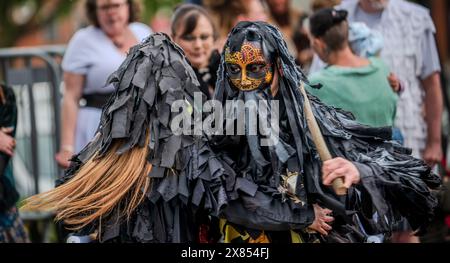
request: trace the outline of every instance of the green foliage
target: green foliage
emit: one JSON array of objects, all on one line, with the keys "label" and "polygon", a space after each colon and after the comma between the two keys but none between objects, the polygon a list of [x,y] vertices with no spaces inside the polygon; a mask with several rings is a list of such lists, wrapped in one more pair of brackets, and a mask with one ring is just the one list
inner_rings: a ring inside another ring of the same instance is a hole
[{"label": "green foliage", "polygon": [[[0,48],[12,46],[20,37],[45,27],[62,17],[69,15],[79,0],[0,0]],[[143,21],[148,22],[156,14],[159,9],[164,8],[171,10],[175,6],[183,0],[142,0],[143,6],[142,15]],[[24,15],[25,12],[29,15]]]},{"label": "green foliage", "polygon": [[39,29],[48,25],[56,19],[62,16],[69,14],[73,7],[78,1],[58,0],[2,0],[0,3],[0,35],[2,36],[0,39],[0,47],[12,46],[19,37]]},{"label": "green foliage", "polygon": [[167,8],[171,10],[178,4],[184,1],[180,0],[142,0],[143,4],[143,12],[142,17],[144,21],[149,21],[156,13],[159,9]]}]

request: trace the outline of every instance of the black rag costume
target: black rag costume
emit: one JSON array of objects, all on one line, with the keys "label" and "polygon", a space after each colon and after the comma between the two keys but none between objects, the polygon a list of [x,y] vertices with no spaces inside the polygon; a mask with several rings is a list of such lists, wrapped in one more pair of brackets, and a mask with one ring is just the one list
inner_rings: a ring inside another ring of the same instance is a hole
[{"label": "black rag costume", "polygon": [[[199,241],[200,222],[209,221],[208,214],[215,214],[220,202],[226,199],[223,188],[210,186],[219,186],[224,170],[220,162],[210,150],[204,136],[174,135],[170,125],[175,116],[179,114],[170,112],[172,103],[181,101],[191,111],[198,111],[194,106],[194,93],[202,94],[199,88],[199,84],[192,68],[186,60],[181,49],[164,34],[155,34],[131,49],[126,59],[117,71],[110,76],[108,84],[113,85],[116,91],[104,107],[97,135],[80,153],[73,157],[71,166],[58,184],[62,184],[76,175],[81,166],[94,157],[100,159],[111,149],[112,141],[121,139],[124,143],[116,154],[122,154],[136,147],[149,147],[148,162],[152,164],[151,172],[141,176],[149,176],[152,182],[145,199],[136,210],[132,218],[126,222],[118,223],[115,211],[103,217],[101,222],[95,222],[81,230],[79,234],[89,234],[98,230],[100,242],[172,242]],[[149,143],[145,146],[145,138],[147,131],[150,135]],[[188,118],[194,118],[192,113]],[[206,100],[203,96],[202,101]]]},{"label": "black rag costume", "polygon": [[[429,190],[440,185],[440,178],[431,172],[424,162],[410,156],[409,150],[389,141],[391,137],[391,127],[374,128],[362,125],[354,121],[352,114],[323,104],[315,97],[309,96],[314,114],[331,153],[335,157],[342,157],[353,162],[359,171],[361,178],[360,183],[350,188],[347,196],[343,199],[335,195],[332,189],[321,184],[321,163],[307,125],[303,109],[304,99],[299,89],[300,85],[309,83],[290,55],[279,30],[268,24],[260,22],[241,22],[231,32],[225,46],[217,81],[215,98],[223,103],[228,100],[261,101],[280,100],[279,125],[279,143],[273,146],[261,147],[262,135],[230,136],[214,137],[212,144],[231,160],[238,179],[244,178],[256,186],[263,195],[259,198],[249,199],[243,194],[238,198],[237,207],[250,208],[256,212],[249,216],[238,213],[244,209],[224,209],[225,218],[230,222],[250,229],[273,230],[303,229],[313,222],[311,203],[317,203],[332,210],[336,219],[331,233],[323,240],[333,242],[363,242],[369,234],[389,233],[393,225],[403,216],[407,218],[414,230],[423,230],[432,217],[437,203]],[[227,62],[236,63],[235,57],[240,50],[245,57],[244,46],[248,43],[259,43],[265,56],[279,74],[278,91],[273,98],[268,84],[249,90],[238,89],[233,79],[234,73]],[[283,198],[283,189],[278,190],[288,172],[297,174],[295,189],[295,195],[301,202]],[[265,219],[265,215],[272,218],[276,223],[271,226]],[[283,205],[291,207],[289,211],[276,209]],[[264,205],[269,203],[275,206],[266,211]],[[271,107],[267,102],[263,107]],[[238,232],[246,234],[242,229]],[[236,186],[234,192],[239,192]]]},{"label": "black rag costume", "polygon": [[[216,89],[216,98],[222,102],[238,99],[251,100],[280,99],[280,143],[269,147],[258,147],[259,136],[214,136],[209,139],[204,135],[175,135],[170,124],[180,113],[171,111],[171,104],[182,101],[191,114],[186,115],[192,120],[203,117],[193,99],[194,92],[200,92],[198,82],[182,51],[163,34],[154,34],[142,43],[132,48],[120,68],[109,77],[108,84],[114,86],[116,91],[104,108],[97,135],[90,144],[72,159],[73,163],[59,184],[71,179],[90,158],[101,158],[110,148],[113,141],[119,139],[124,142],[116,154],[122,154],[135,147],[149,147],[150,151],[147,160],[153,165],[150,174],[151,184],[143,201],[128,221],[117,221],[115,210],[80,231],[85,234],[98,230],[101,242],[175,242],[198,241],[199,224],[208,221],[209,216],[226,219],[225,227],[231,224],[248,235],[246,241],[254,241],[265,231],[280,233],[292,230],[302,231],[314,221],[314,213],[311,205],[316,202],[333,210],[337,219],[328,241],[347,242],[364,241],[364,235],[355,239],[346,234],[361,234],[359,221],[369,233],[387,232],[400,215],[407,217],[414,229],[422,229],[431,218],[436,202],[428,188],[439,186],[439,180],[423,162],[408,155],[405,149],[386,141],[390,136],[390,129],[365,127],[355,122],[351,114],[323,105],[317,98],[311,97],[314,112],[332,153],[354,161],[361,174],[361,183],[350,189],[346,200],[341,200],[329,189],[321,184],[320,174],[321,164],[310,136],[303,113],[303,99],[297,87],[307,82],[289,54],[279,31],[266,23],[239,23],[230,35],[226,46],[237,51],[250,32],[251,40],[262,41],[262,46],[277,63],[280,75],[278,94],[274,99],[266,87],[251,91],[241,91],[231,87],[222,57]],[[297,176],[294,198],[288,198],[281,187],[286,169]],[[147,146],[145,139],[147,131],[151,136]]]}]

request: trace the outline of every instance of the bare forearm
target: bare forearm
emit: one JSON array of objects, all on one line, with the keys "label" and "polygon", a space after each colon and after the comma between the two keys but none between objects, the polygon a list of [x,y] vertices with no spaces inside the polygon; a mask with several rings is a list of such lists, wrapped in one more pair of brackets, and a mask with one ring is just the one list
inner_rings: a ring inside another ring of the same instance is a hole
[{"label": "bare forearm", "polygon": [[62,127],[61,144],[62,150],[68,147],[67,151],[73,152],[73,148],[75,135],[76,125],[79,107],[78,103],[82,95],[83,85],[85,79],[84,75],[73,74],[66,72],[64,74],[64,80],[66,87],[62,105],[61,119]]},{"label": "bare forearm", "polygon": [[427,129],[428,133],[427,140],[427,145],[434,144],[441,145],[441,126],[443,107],[443,96],[438,72],[434,74],[427,78],[422,81],[424,87],[425,93],[425,107],[426,113],[425,120],[427,124]]},{"label": "bare forearm", "polygon": [[76,123],[78,112],[78,103],[77,99],[70,95],[66,95],[63,100],[61,116],[62,131],[61,140],[61,145],[73,145],[74,143],[75,131],[76,127]]}]

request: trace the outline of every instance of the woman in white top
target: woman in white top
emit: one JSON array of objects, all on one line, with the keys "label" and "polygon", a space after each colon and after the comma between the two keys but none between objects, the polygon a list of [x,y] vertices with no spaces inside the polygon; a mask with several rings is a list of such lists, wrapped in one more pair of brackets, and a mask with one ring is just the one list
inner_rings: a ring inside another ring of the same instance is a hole
[{"label": "woman in white top", "polygon": [[137,6],[133,0],[86,0],[86,7],[87,15],[92,25],[77,31],[69,42],[62,64],[64,74],[65,92],[62,104],[62,111],[61,120],[62,124],[61,145],[60,150],[56,155],[56,160],[61,167],[67,168],[69,164],[69,159],[75,152],[79,152],[93,137],[97,128],[100,119],[102,106],[106,103],[109,96],[114,90],[110,87],[104,87],[108,76],[116,70],[124,60],[128,49],[137,44],[151,33],[150,28],[143,24],[136,22]]}]

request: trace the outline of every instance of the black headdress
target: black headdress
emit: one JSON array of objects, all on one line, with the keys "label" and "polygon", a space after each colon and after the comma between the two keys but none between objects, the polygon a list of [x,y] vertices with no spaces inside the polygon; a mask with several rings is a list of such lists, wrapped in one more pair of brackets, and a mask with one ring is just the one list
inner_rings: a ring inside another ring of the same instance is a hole
[{"label": "black headdress", "polygon": [[[195,215],[197,210],[204,208],[209,214],[216,210],[217,203],[207,185],[220,180],[218,172],[223,171],[219,163],[210,152],[201,136],[197,136],[174,134],[170,126],[173,118],[181,113],[171,111],[172,103],[181,101],[191,111],[197,110],[194,104],[194,92],[202,94],[193,69],[184,57],[183,51],[164,34],[153,34],[142,43],[133,47],[119,69],[109,77],[108,84],[114,86],[115,92],[103,109],[100,125],[96,136],[80,153],[73,157],[72,165],[58,184],[65,183],[76,175],[83,165],[93,158],[99,160],[98,165],[102,165],[101,160],[106,153],[113,150],[112,144],[119,139],[122,143],[116,154],[120,155],[137,148],[149,147],[147,161],[153,165],[150,174],[140,176],[149,176],[151,180],[145,199],[137,208],[132,217],[125,221],[114,216],[120,210],[124,200],[111,213],[107,214],[100,220],[82,229],[80,233],[91,233],[95,228],[99,231],[101,241],[118,240],[128,242],[176,242],[195,241],[197,237]],[[150,134],[149,141],[146,145],[146,134]],[[194,113],[187,118],[194,118]]]},{"label": "black headdress", "polygon": [[[229,35],[225,47],[238,50],[243,41],[248,38],[259,40],[275,63],[279,74],[279,88],[277,96],[273,96],[268,88],[250,91],[242,91],[233,87],[227,77],[227,72],[223,53],[214,97],[223,103],[229,100],[248,99],[263,100],[280,100],[280,128],[279,143],[273,146],[261,147],[259,143],[259,136],[226,136],[214,138],[215,149],[231,149],[227,153],[242,177],[252,181],[263,193],[272,198],[272,204],[282,199],[279,189],[287,173],[298,173],[295,194],[299,200],[292,204],[292,213],[307,213],[309,204],[317,202],[333,210],[338,219],[330,236],[342,236],[361,223],[368,234],[389,232],[401,216],[406,217],[414,230],[422,230],[432,218],[437,202],[428,189],[437,187],[440,183],[440,178],[431,172],[424,162],[409,155],[409,150],[391,142],[391,127],[373,128],[356,123],[352,114],[323,104],[318,98],[308,95],[311,102],[313,111],[332,155],[336,157],[342,157],[354,162],[361,174],[361,183],[349,189],[347,200],[342,200],[330,189],[321,185],[321,163],[309,131],[303,110],[304,99],[299,89],[300,85],[309,85],[306,77],[295,64],[294,59],[289,53],[280,31],[275,27],[263,22],[240,22]],[[234,220],[238,224],[248,224],[243,220]],[[234,145],[235,152],[229,145]],[[342,219],[340,228],[338,221]],[[229,219],[233,222],[231,215]]]}]

